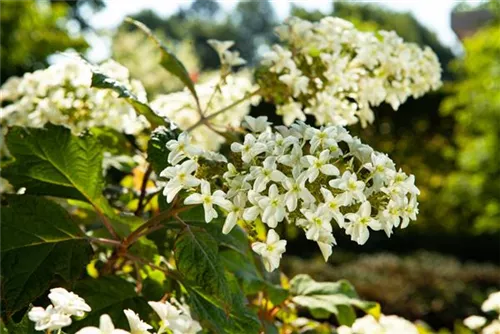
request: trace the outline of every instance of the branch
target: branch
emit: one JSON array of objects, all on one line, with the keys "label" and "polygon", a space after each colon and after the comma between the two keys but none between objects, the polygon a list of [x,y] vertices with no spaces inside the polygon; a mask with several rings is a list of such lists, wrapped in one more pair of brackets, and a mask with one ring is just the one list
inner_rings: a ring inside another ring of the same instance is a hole
[{"label": "branch", "polygon": [[98,214],[103,224],[115,240],[120,240],[120,238],[116,231],[114,229],[112,225],[102,212],[95,206],[94,207],[95,209],[97,214]]},{"label": "branch", "polygon": [[123,240],[122,245],[123,248],[127,248],[141,237],[145,235],[143,232],[144,231],[159,224],[163,221],[179,213],[188,210],[193,206],[186,206],[179,208],[173,208],[170,210],[161,212],[161,213],[153,217],[139,227]]},{"label": "branch", "polygon": [[119,241],[110,239],[102,238],[88,237],[89,241],[93,243],[103,244],[106,245],[111,245],[117,247],[121,246],[121,242]]},{"label": "branch", "polygon": [[145,206],[144,200],[146,193],[146,189],[149,178],[153,170],[152,171],[152,166],[153,165],[149,164],[147,169],[144,174],[141,186],[141,190],[140,197],[139,199],[137,208],[134,214],[137,216],[141,215]]},{"label": "branch", "polygon": [[135,262],[141,263],[141,264],[149,266],[154,269],[161,271],[167,276],[171,277],[177,280],[180,280],[180,276],[173,270],[171,270],[168,268],[163,268],[152,263],[144,259],[128,253],[123,256]]},{"label": "branch", "polygon": [[242,98],[225,107],[214,113],[209,115],[202,118],[196,123],[187,129],[186,131],[189,132],[191,131],[200,125],[204,124],[211,119],[231,109],[241,103],[260,92],[260,88],[246,95]]}]

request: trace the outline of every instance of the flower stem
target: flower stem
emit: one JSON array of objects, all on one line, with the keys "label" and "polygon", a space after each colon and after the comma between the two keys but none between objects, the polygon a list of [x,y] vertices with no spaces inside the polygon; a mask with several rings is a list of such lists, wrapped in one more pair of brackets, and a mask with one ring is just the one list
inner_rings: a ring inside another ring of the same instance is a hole
[{"label": "flower stem", "polygon": [[196,123],[187,129],[186,131],[189,132],[193,130],[197,127],[203,124],[204,124],[211,119],[229,110],[250,98],[260,92],[260,88],[248,94],[247,94],[242,98],[225,107],[214,113],[207,116],[203,117]]}]

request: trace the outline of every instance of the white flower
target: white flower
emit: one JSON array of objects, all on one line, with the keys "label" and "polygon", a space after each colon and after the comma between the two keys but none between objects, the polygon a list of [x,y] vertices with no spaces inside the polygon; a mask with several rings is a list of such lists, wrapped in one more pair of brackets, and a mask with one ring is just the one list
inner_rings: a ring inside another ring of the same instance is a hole
[{"label": "white flower", "polygon": [[294,122],[297,119],[304,121],[306,120],[306,116],[303,111],[303,108],[301,104],[292,100],[288,103],[284,105],[278,106],[277,107],[276,113],[283,116],[283,120],[284,124],[288,126]]},{"label": "white flower", "polygon": [[183,132],[178,136],[177,140],[171,140],[167,142],[166,147],[170,152],[168,156],[168,162],[175,165],[181,161],[186,157],[191,158],[201,154],[202,150],[192,145],[191,144],[191,139],[189,133]]},{"label": "white flower", "polygon": [[359,138],[355,137],[349,141],[347,142],[349,147],[350,152],[352,152],[354,156],[358,158],[361,162],[366,163],[371,162],[371,155],[374,151],[373,150],[369,145],[363,144]]},{"label": "white flower", "polygon": [[348,205],[348,199],[345,193],[335,196],[330,191],[325,188],[321,188],[320,190],[323,196],[325,203],[321,204],[325,207],[324,212],[331,218],[335,219],[339,227],[344,227],[344,216],[340,211],[340,207]]},{"label": "white flower", "polygon": [[147,303],[153,308],[153,310],[157,313],[161,320],[161,326],[159,330],[158,329],[158,334],[164,333],[166,329],[172,329],[176,328],[178,322],[181,316],[181,311],[171,304],[167,302],[151,302],[151,301]]},{"label": "white flower", "polygon": [[486,318],[480,316],[472,315],[463,320],[464,325],[470,329],[473,330],[479,329],[480,328],[486,324],[487,320]]},{"label": "white flower", "polygon": [[373,152],[371,155],[372,162],[364,165],[365,168],[372,172],[373,176],[374,183],[378,185],[384,184],[384,183],[393,178],[396,173],[393,161],[386,155],[378,152]]},{"label": "white flower", "polygon": [[344,216],[350,221],[346,223],[346,233],[351,236],[351,240],[355,241],[362,246],[368,240],[369,236],[369,231],[368,226],[374,230],[380,230],[382,227],[378,221],[371,217],[371,203],[367,201],[362,203],[357,213],[349,213]]},{"label": "white flower", "polygon": [[392,233],[393,227],[398,227],[400,223],[401,217],[401,208],[400,201],[396,201],[391,199],[386,207],[383,211],[379,213],[379,218],[385,233],[389,238]]},{"label": "white flower", "polygon": [[287,242],[286,240],[280,240],[278,235],[272,228],[268,232],[266,242],[253,242],[252,247],[253,251],[262,256],[263,261],[265,269],[269,272],[271,272],[278,268],[282,255],[285,251]]},{"label": "white flower", "polygon": [[270,186],[268,196],[265,196],[258,201],[260,207],[263,208],[262,221],[272,228],[275,228],[279,222],[281,222],[284,218],[286,213],[285,208],[285,204],[283,200],[284,195],[280,195],[277,186],[274,184]]},{"label": "white flower", "polygon": [[161,320],[161,326],[157,334],[165,333],[167,328],[175,334],[194,334],[198,332],[202,329],[199,323],[192,319],[189,309],[186,305],[181,304],[172,298],[172,304],[168,302],[149,302],[149,304],[159,316]]},{"label": "white flower", "polygon": [[325,262],[329,260],[328,259],[331,255],[333,251],[333,245],[336,245],[336,241],[332,233],[330,233],[322,232],[319,237],[317,241],[317,243],[324,258]]},{"label": "white flower", "polygon": [[[208,176],[210,183],[204,179],[201,192],[196,194],[196,188],[187,188],[186,204],[203,203],[207,222],[219,215],[212,204],[222,206],[226,215],[222,232],[227,235],[241,219],[251,226],[259,219],[273,229],[282,221],[303,228],[307,238],[317,243],[325,260],[332,254],[332,247],[336,244],[331,225],[333,219],[356,242],[363,245],[369,237],[369,229],[376,230],[383,229],[389,238],[395,227],[405,227],[418,214],[417,189],[414,184],[414,177],[401,172],[395,173],[392,161],[384,155],[380,154],[350,135],[347,130],[339,126],[329,126],[317,130],[299,120],[289,127],[270,128],[265,118],[259,119],[250,118],[246,121],[254,132],[246,134],[243,144],[233,143],[231,149],[237,153],[235,163],[227,163],[225,170],[213,168],[213,174]],[[208,170],[216,165],[196,156],[192,158],[200,162],[202,170]],[[211,195],[209,184],[216,184],[228,192],[226,196],[221,190]],[[382,186],[375,186],[373,180],[380,173]],[[213,202],[217,194],[219,203]],[[375,214],[371,217],[372,207]],[[338,146],[342,141],[342,149]],[[343,171],[341,178],[339,169]]]},{"label": "white flower", "polygon": [[69,315],[73,315],[79,317],[83,316],[87,312],[91,311],[90,305],[86,304],[85,300],[72,292],[68,292],[65,288],[55,288],[50,290],[50,292],[48,296],[55,308],[61,312]]},{"label": "white flower", "polygon": [[99,328],[90,326],[91,327],[86,327],[79,330],[76,334],[132,334],[124,330],[119,329],[115,329],[115,328],[111,319],[108,314],[103,314],[100,318],[100,323]]},{"label": "white flower", "polygon": [[332,147],[338,147],[335,137],[338,128],[330,126],[320,130],[314,128],[310,128],[306,133],[307,138],[310,138],[310,146],[311,144],[310,150],[313,154],[319,146],[324,149],[329,149]]},{"label": "white flower", "polygon": [[302,160],[303,154],[302,148],[298,144],[294,144],[290,153],[286,155],[283,155],[278,158],[278,162],[286,166],[290,167],[303,166],[303,163],[304,164]]},{"label": "white flower", "polygon": [[487,326],[482,329],[481,334],[496,334],[500,333],[500,322],[499,320],[495,320]]},{"label": "white flower", "polygon": [[292,136],[288,136],[284,138],[281,134],[277,133],[276,133],[274,137],[274,141],[269,141],[270,150],[274,156],[282,156],[285,151],[289,147],[294,144],[298,143],[298,139],[297,138]]},{"label": "white flower", "polygon": [[330,223],[331,219],[329,215],[325,212],[328,211],[323,207],[318,207],[312,210],[307,210],[305,209],[301,210],[302,214],[306,217],[307,221],[304,225],[307,229],[306,234],[307,239],[317,241],[319,240],[321,235],[326,234],[331,234],[332,230],[332,227]]},{"label": "white flower", "polygon": [[225,51],[222,55],[221,59],[221,63],[230,66],[237,66],[242,65],[246,63],[246,60],[240,57],[240,53],[237,51]]},{"label": "white flower", "polygon": [[234,41],[221,41],[213,39],[210,39],[206,41],[218,54],[221,59],[223,54],[223,53],[233,46],[234,45]]},{"label": "white flower", "polygon": [[[291,88],[286,100],[282,98],[283,92],[275,99],[278,109],[300,95],[300,103],[306,101],[305,112],[314,115],[318,123],[323,124],[347,125],[361,122],[362,128],[374,120],[372,107],[377,106],[383,102],[388,103],[396,110],[409,96],[418,97],[430,90],[440,86],[441,67],[436,56],[429,48],[422,49],[412,43],[404,43],[402,39],[393,32],[362,32],[349,22],[338,18],[326,17],[315,23],[296,18],[290,19],[276,29],[280,38],[287,47],[272,46],[272,51],[264,55],[262,63],[269,68],[269,73],[262,73],[261,88],[272,90],[275,81],[266,79],[277,74],[279,79]],[[293,112],[284,123],[294,120]],[[311,77],[309,82],[307,77],[302,75],[302,71]],[[297,81],[303,81],[299,91]]]},{"label": "white flower", "polygon": [[248,163],[256,156],[266,151],[267,149],[266,145],[262,143],[257,142],[255,137],[251,134],[247,134],[243,144],[237,143],[235,142],[231,144],[231,150],[237,153],[241,153],[242,161]]},{"label": "white flower", "polygon": [[223,234],[227,234],[231,232],[231,231],[237,223],[239,219],[243,219],[243,214],[247,200],[245,193],[239,193],[233,198],[232,202],[232,206],[228,213],[222,230]]},{"label": "white flower", "polygon": [[356,174],[352,173],[349,171],[345,171],[341,178],[332,180],[328,184],[333,188],[340,189],[345,191],[348,203],[352,203],[353,199],[361,202],[366,200],[366,196],[364,195],[363,191],[365,187],[365,183],[362,181],[358,181]]},{"label": "white flower", "polygon": [[310,192],[305,185],[305,182],[307,178],[306,172],[300,173],[299,169],[292,169],[292,178],[286,178],[282,185],[287,191],[284,196],[284,200],[289,212],[293,211],[297,208],[298,200],[301,199],[306,203],[311,203],[315,202],[315,198]]},{"label": "white flower", "polygon": [[130,333],[133,334],[151,334],[148,330],[152,329],[152,326],[151,326],[140,319],[138,315],[133,311],[129,309],[125,310],[124,311],[124,312],[127,318],[130,328]]},{"label": "white flower", "polygon": [[282,172],[277,169],[276,158],[271,156],[266,158],[263,163],[263,167],[253,166],[250,169],[250,173],[251,177],[255,179],[253,189],[257,192],[261,192],[266,189],[267,184],[271,181],[276,182],[280,182],[284,180],[285,176]]},{"label": "white flower", "polygon": [[314,182],[318,176],[320,172],[326,175],[331,176],[336,176],[340,174],[338,168],[333,165],[328,163],[330,159],[330,150],[325,150],[320,153],[319,157],[317,157],[310,155],[305,156],[302,158],[305,165],[309,167],[307,171],[308,181],[310,182]]},{"label": "white flower", "polygon": [[216,190],[212,195],[210,187],[210,183],[202,179],[201,184],[201,193],[195,193],[190,195],[184,200],[184,204],[188,205],[199,204],[203,204],[205,215],[205,220],[208,224],[213,219],[218,217],[218,213],[213,206],[214,204],[227,210],[231,210],[232,204],[230,201],[225,198],[225,193],[220,190]]},{"label": "white flower", "polygon": [[485,312],[496,311],[494,312],[500,313],[500,291],[492,293],[488,296],[488,297],[483,303],[481,307],[482,311]]},{"label": "white flower", "polygon": [[406,228],[408,225],[410,220],[416,221],[416,216],[419,212],[418,208],[418,204],[416,196],[412,196],[410,200],[405,196],[403,200],[404,202],[403,201],[402,219],[401,228]]},{"label": "white flower", "polygon": [[274,65],[270,69],[270,70],[277,73],[281,72],[285,69],[295,69],[295,64],[292,58],[292,54],[289,50],[284,50],[281,46],[277,45],[273,45],[272,49],[273,50],[263,55],[264,62],[269,63]]},{"label": "white flower", "polygon": [[269,119],[265,116],[261,116],[256,118],[249,116],[245,116],[244,119],[246,123],[245,122],[245,127],[255,133],[259,133],[264,132],[268,128],[271,123],[267,121]]},{"label": "white flower", "polygon": [[246,221],[252,221],[256,220],[258,216],[263,214],[263,209],[259,206],[259,201],[265,197],[256,192],[252,190],[251,189],[248,193],[248,200],[252,205],[251,207],[247,207],[244,211],[243,215],[243,219]]},{"label": "white flower", "polygon": [[179,165],[168,167],[160,173],[160,177],[168,178],[169,180],[164,189],[163,194],[166,198],[168,203],[172,202],[172,201],[181,189],[188,189],[197,186],[201,181],[191,174],[196,171],[198,167],[196,161],[188,160]]},{"label": "white flower", "polygon": [[61,310],[55,309],[53,305],[49,305],[46,309],[39,307],[34,307],[29,311],[28,316],[31,321],[35,322],[35,330],[40,331],[48,330],[50,331],[57,330],[70,325],[72,321],[69,314],[62,312]]},{"label": "white flower", "polygon": [[175,306],[181,311],[181,315],[176,322],[176,327],[171,329],[173,329],[173,334],[194,334],[202,330],[202,328],[199,323],[199,322],[193,319],[188,305],[179,303],[175,298],[170,299]]},{"label": "white flower", "polygon": [[416,326],[407,320],[403,318],[393,315],[387,316],[382,314],[377,321],[372,315],[367,315],[363,317],[356,319],[351,328],[342,325],[338,330],[339,334],[411,334],[418,334],[419,332]]},{"label": "white flower", "polygon": [[302,73],[298,70],[285,75],[280,75],[279,80],[283,82],[291,88],[292,88],[293,94],[292,92],[293,97],[297,97],[301,94],[306,94],[308,89],[309,79],[308,77],[302,75]]}]

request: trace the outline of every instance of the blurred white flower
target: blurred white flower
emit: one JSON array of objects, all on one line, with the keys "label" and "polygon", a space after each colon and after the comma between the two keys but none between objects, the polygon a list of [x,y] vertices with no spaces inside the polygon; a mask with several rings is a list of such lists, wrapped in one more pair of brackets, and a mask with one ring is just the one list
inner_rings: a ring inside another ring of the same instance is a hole
[{"label": "blurred white flower", "polygon": [[465,326],[473,330],[475,330],[480,328],[486,324],[487,320],[486,318],[479,316],[473,315],[468,317],[463,321],[463,322]]},{"label": "blurred white flower", "polygon": [[104,314],[100,316],[100,322],[99,327],[92,327],[94,326],[85,327],[79,330],[76,334],[131,334],[130,332],[120,329],[115,329],[114,325],[111,319],[108,314]]},{"label": "blurred white flower", "polygon": [[90,312],[91,310],[90,306],[85,302],[85,300],[72,292],[70,292],[63,288],[52,288],[48,296],[55,308],[59,310],[63,313],[73,316],[82,317],[86,312]]},{"label": "blurred white flower", "polygon": [[35,330],[39,331],[50,330],[48,331],[58,330],[64,327],[69,326],[72,322],[70,315],[64,313],[57,309],[53,305],[49,305],[46,309],[39,307],[33,307],[28,313],[28,317],[31,321],[35,322]]},{"label": "blurred white flower", "polygon": [[146,323],[139,318],[138,314],[137,314],[133,311],[129,309],[125,309],[124,312],[127,318],[130,328],[130,333],[133,334],[150,334],[149,330],[152,329],[152,326]]}]

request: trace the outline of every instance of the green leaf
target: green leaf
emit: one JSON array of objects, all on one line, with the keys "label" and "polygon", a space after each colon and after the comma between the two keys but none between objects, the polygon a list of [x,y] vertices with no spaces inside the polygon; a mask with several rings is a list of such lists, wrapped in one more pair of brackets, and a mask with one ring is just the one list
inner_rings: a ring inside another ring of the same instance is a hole
[{"label": "green leaf", "polygon": [[232,273],[241,281],[245,294],[250,295],[256,294],[261,291],[265,291],[269,297],[270,301],[275,305],[281,304],[288,296],[288,291],[264,279],[258,271],[253,261],[253,259],[240,253],[230,249],[228,249],[220,252],[221,257],[225,267],[228,271]]},{"label": "green leaf", "polygon": [[209,234],[205,230],[193,227],[186,227],[178,236],[174,245],[174,256],[176,263],[177,269],[181,274],[184,280],[190,287],[206,297],[215,300],[223,305],[227,306],[230,299],[227,283],[224,273],[224,269],[219,257],[217,241]]},{"label": "green leaf", "polygon": [[354,306],[368,312],[377,307],[377,303],[364,301],[360,300],[354,288],[349,282],[342,280],[335,282],[316,282],[308,275],[296,275],[290,282],[290,292],[293,296],[292,298],[293,302],[300,306],[308,308],[313,316],[320,318],[324,318],[332,314],[336,316],[339,323],[343,325],[351,325],[354,321],[355,317],[355,313],[352,307]]},{"label": "green leaf", "polygon": [[233,276],[228,275],[226,279],[231,299],[231,305],[230,312],[225,311],[223,307],[205,298],[194,289],[190,288],[189,285],[185,285],[187,291],[189,295],[189,303],[201,324],[203,328],[209,329],[214,333],[223,334],[260,333],[260,322],[255,312],[251,310],[247,304],[246,299]]},{"label": "green leaf", "polygon": [[149,105],[141,101],[124,85],[118,81],[105,75],[97,70],[94,66],[89,66],[92,70],[92,80],[91,87],[106,89],[110,89],[118,93],[118,97],[126,100],[135,110],[139,114],[144,115],[151,124],[155,127],[161,125],[170,125],[170,121],[166,118],[161,117],[154,112]]},{"label": "green leaf", "polygon": [[30,321],[27,314],[25,314],[22,319],[18,322],[14,322],[14,320],[10,319],[4,322],[2,319],[0,322],[0,334],[15,334],[19,333],[26,334],[36,334],[41,332],[39,331],[35,331],[34,327],[35,323]]},{"label": "green leaf", "polygon": [[76,280],[84,270],[86,265],[90,260],[92,250],[88,241],[63,208],[51,201],[43,198],[26,195],[8,195],[2,204],[1,217],[1,258],[2,280],[1,286],[2,306],[2,312],[9,316],[13,313],[22,309],[46,291],[54,281],[70,282]]},{"label": "green leaf", "polygon": [[73,290],[77,294],[86,300],[92,310],[84,319],[75,323],[71,328],[78,329],[87,326],[98,326],[101,314],[108,314],[112,319],[117,328],[128,328],[128,323],[122,310],[130,309],[139,314],[143,320],[147,320],[150,313],[151,309],[145,300],[135,292],[133,284],[117,276],[107,276],[96,279],[88,279],[77,282]]},{"label": "green leaf", "polygon": [[199,100],[193,83],[186,68],[178,58],[152,33],[150,29],[146,27],[143,23],[137,21],[130,18],[126,18],[125,21],[130,23],[134,25],[146,34],[157,46],[161,52],[161,58],[160,63],[165,69],[178,78],[183,82],[190,91],[195,99],[199,107]]},{"label": "green leaf", "polygon": [[130,139],[127,139],[127,135],[114,129],[106,127],[94,127],[89,129],[93,136],[97,137],[97,138],[106,151],[114,155],[128,155],[133,156],[135,151],[134,145],[131,143]]},{"label": "green leaf", "polygon": [[169,151],[166,146],[167,142],[178,137],[179,131],[174,130],[170,130],[164,127],[157,127],[152,133],[148,145],[147,152],[148,156],[148,160],[151,164],[155,173],[158,175],[167,167],[170,165],[168,161],[168,157]]},{"label": "green leaf", "polygon": [[89,133],[79,136],[72,135],[69,129],[65,127],[48,124],[43,128],[32,128],[14,127],[10,129],[6,137],[7,146],[15,160],[4,167],[1,175],[17,188],[26,187],[26,194],[45,195],[88,201],[101,213],[116,221],[120,221],[125,226],[130,225],[133,220],[118,216],[103,195],[104,183],[102,172],[103,149],[99,141]]}]

